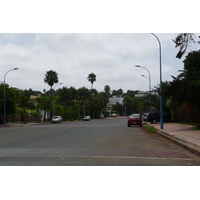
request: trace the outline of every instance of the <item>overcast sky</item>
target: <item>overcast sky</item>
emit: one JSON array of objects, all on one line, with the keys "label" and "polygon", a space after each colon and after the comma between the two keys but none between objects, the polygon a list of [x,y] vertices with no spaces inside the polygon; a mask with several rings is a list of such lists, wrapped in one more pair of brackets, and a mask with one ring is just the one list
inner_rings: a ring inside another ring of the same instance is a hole
[{"label": "overcast sky", "polygon": [[[141,76],[142,74],[149,78],[147,70],[140,68],[136,68],[135,65],[140,65],[148,69],[151,75],[151,86],[153,87],[160,83],[159,48],[157,39],[149,33],[98,33],[70,33],[24,34],[20,33],[16,34],[12,33],[7,34],[0,34],[0,61],[1,69],[0,73],[1,81],[3,81],[4,75],[7,71],[13,68],[19,68],[19,70],[9,72],[6,76],[6,81],[10,86],[14,86],[23,89],[43,90],[44,89],[48,90],[49,86],[44,83],[44,79],[46,71],[53,70],[58,73],[59,82],[64,84],[55,87],[57,88],[65,86],[78,88],[83,87],[90,88],[91,84],[87,79],[89,73],[96,73],[96,82],[94,82],[94,88],[99,91],[103,91],[106,84],[109,85],[112,90],[123,89],[124,93],[128,90],[137,90],[146,91],[149,87],[149,83],[147,78]],[[171,75],[175,76],[179,75],[178,70],[183,69],[183,59],[179,59],[175,58],[178,51],[172,41],[178,34],[162,33],[157,35],[160,40],[162,47],[162,80],[166,81],[172,80]]]},{"label": "overcast sky", "polygon": [[[146,91],[149,89],[149,83],[147,78],[141,76],[142,74],[148,77],[148,72],[141,68],[136,68],[135,65],[140,65],[148,69],[151,74],[151,84],[152,88],[160,83],[159,48],[158,41],[154,36],[149,33],[154,32],[160,40],[162,48],[162,81],[168,81],[172,80],[171,75],[175,76],[179,75],[178,70],[183,69],[183,59],[179,59],[175,58],[178,51],[172,41],[180,32],[199,32],[196,30],[192,29],[196,18],[198,21],[198,6],[194,6],[192,12],[193,24],[189,17],[177,21],[179,2],[169,1],[158,6],[157,1],[145,1],[133,2],[129,0],[120,1],[104,0],[99,1],[85,0],[64,1],[60,0],[55,1],[37,0],[28,2],[20,0],[18,1],[10,0],[3,3],[3,8],[0,14],[2,20],[0,28],[0,81],[3,81],[5,73],[9,70],[15,68],[19,68],[19,70],[9,72],[6,76],[6,83],[20,89],[30,89],[42,91],[44,89],[49,90],[50,87],[44,83],[44,78],[47,71],[53,70],[58,73],[59,82],[64,84],[56,87],[56,89],[63,86],[79,88],[82,87],[90,88],[91,85],[87,78],[90,73],[95,73],[97,81],[95,82],[93,87],[99,91],[103,91],[106,84],[113,90],[122,89],[125,93],[128,89]],[[199,45],[195,44],[188,51],[199,49]],[[188,10],[186,5],[181,10]]]}]

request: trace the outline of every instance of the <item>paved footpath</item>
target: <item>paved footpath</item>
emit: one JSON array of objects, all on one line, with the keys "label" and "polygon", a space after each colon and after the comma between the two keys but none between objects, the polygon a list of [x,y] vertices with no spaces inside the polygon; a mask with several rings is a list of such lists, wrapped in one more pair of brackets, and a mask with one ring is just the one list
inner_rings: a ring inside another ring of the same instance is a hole
[{"label": "paved footpath", "polygon": [[170,140],[183,147],[193,153],[199,156],[200,156],[200,130],[197,130],[196,127],[190,125],[186,125],[174,123],[164,123],[163,128],[164,129],[160,129],[160,124],[149,124],[151,123],[147,124],[154,127],[157,129],[158,129],[158,133]]}]

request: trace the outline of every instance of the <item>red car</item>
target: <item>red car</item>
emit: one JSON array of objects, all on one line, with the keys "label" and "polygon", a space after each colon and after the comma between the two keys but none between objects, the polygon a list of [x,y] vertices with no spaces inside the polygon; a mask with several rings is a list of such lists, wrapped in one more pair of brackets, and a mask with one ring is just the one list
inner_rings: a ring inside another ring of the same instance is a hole
[{"label": "red car", "polygon": [[130,127],[132,125],[140,125],[141,128],[142,126],[142,118],[140,114],[134,114],[130,115],[130,117],[128,119],[127,126]]}]

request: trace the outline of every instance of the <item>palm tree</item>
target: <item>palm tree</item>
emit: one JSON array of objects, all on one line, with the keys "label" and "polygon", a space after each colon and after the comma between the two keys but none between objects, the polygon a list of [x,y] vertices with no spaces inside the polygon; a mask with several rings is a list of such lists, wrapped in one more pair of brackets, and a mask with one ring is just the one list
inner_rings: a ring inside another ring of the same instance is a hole
[{"label": "palm tree", "polygon": [[111,90],[109,85],[106,85],[104,88],[104,90],[106,94],[110,94],[110,92]]},{"label": "palm tree", "polygon": [[121,97],[123,93],[123,90],[121,88],[117,90],[118,96]]},{"label": "palm tree", "polygon": [[[52,90],[52,86],[56,83],[58,83],[58,73],[52,70],[48,71],[47,71],[45,75],[44,82],[47,83],[48,83],[48,84],[51,88],[51,100],[53,96]],[[51,119],[53,117],[52,114],[52,112],[50,112]],[[52,111],[53,109],[53,105],[52,103],[51,110]]]},{"label": "palm tree", "polygon": [[58,83],[58,76],[57,72],[56,72],[52,70],[48,71],[47,71],[45,75],[44,82],[47,83],[48,83],[48,84],[51,88],[52,91],[52,86],[56,83]]},{"label": "palm tree", "polygon": [[91,81],[91,89],[93,89],[93,84],[95,80],[96,82],[96,75],[94,73],[90,73],[88,76],[88,78],[87,78],[90,83]]}]

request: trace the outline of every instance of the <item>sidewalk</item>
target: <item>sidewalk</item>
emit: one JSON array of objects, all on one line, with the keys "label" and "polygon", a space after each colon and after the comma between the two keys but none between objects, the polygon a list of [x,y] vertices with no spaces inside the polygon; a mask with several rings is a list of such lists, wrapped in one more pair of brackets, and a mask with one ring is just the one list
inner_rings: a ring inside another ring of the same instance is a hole
[{"label": "sidewalk", "polygon": [[175,123],[164,123],[163,128],[164,129],[160,129],[160,124],[152,124],[148,123],[148,125],[155,127],[158,131],[159,134],[168,139],[179,145],[194,154],[200,156],[200,130],[197,130],[194,126],[188,125],[179,124]]}]

